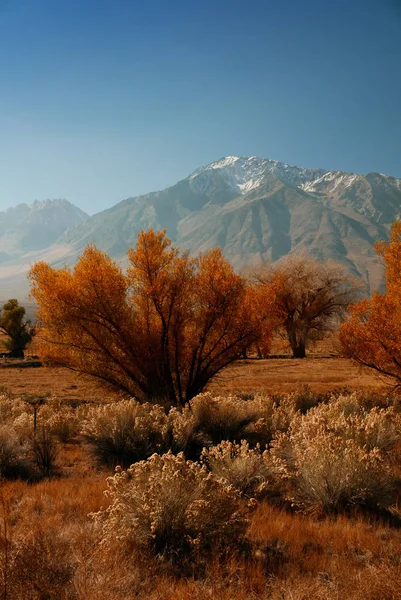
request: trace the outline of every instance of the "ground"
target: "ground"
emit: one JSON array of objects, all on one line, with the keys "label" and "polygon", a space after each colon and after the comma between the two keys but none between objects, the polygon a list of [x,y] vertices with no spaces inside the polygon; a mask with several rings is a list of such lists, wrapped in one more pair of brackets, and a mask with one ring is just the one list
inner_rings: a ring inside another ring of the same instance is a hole
[{"label": "ground", "polygon": [[[286,393],[297,390],[307,385],[315,392],[327,391],[340,387],[345,387],[382,392],[392,389],[390,385],[371,371],[363,369],[348,359],[336,357],[321,358],[316,356],[304,359],[278,358],[260,360],[254,359],[241,360],[228,368],[209,384],[208,389],[217,394],[245,391],[263,391],[269,394]],[[0,359],[0,384],[16,394],[26,393],[43,395],[49,392],[62,400],[69,401],[79,400],[96,401],[103,400],[113,394],[98,385],[95,381],[88,377],[81,376],[67,369],[42,367],[25,367],[26,362],[22,362]]]}]

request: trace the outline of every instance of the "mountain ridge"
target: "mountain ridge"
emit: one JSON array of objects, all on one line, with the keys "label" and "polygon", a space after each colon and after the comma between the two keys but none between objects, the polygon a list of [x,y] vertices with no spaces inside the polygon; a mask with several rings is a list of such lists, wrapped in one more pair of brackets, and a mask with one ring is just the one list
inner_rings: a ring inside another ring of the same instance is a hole
[{"label": "mountain ridge", "polygon": [[[135,244],[138,231],[149,228],[166,229],[173,242],[195,254],[218,245],[237,269],[269,261],[273,262],[290,252],[307,252],[321,260],[333,260],[342,264],[352,273],[364,280],[367,293],[381,286],[382,268],[374,250],[374,242],[388,237],[390,225],[401,213],[401,179],[379,173],[359,174],[298,167],[265,158],[227,156],[200,168],[167,189],[124,199],[108,209],[81,220],[65,230],[48,248],[41,248],[38,256],[56,266],[73,263],[88,243],[93,243],[124,264],[126,250]],[[3,262],[0,266],[0,280],[9,278],[13,268],[13,263]],[[28,257],[19,257],[15,266],[23,270],[21,263]],[[31,251],[30,260],[36,259]]]}]

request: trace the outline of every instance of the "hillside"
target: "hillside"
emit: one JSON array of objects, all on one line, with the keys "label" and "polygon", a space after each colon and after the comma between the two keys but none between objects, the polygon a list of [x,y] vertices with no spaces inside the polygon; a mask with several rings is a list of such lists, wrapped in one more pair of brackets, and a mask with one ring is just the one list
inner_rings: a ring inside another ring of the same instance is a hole
[{"label": "hillside", "polygon": [[[64,228],[57,239],[50,239],[35,248],[25,245],[28,252],[19,255],[17,260],[5,260],[0,267],[0,278],[10,287],[21,285],[29,264],[38,259],[46,260],[56,265],[73,264],[85,246],[92,242],[115,258],[123,261],[127,249],[134,245],[139,231],[146,228],[165,229],[174,242],[194,253],[219,245],[238,270],[247,265],[273,261],[290,252],[309,252],[320,260],[330,259],[343,264],[352,274],[364,279],[367,293],[380,287],[382,280],[382,270],[374,249],[374,242],[387,237],[390,225],[401,213],[401,180],[383,174],[373,173],[362,175],[296,167],[275,161],[256,157],[227,157],[199,169],[173,186],[163,190],[124,200],[109,209],[88,218],[84,215],[68,228]],[[10,254],[8,246],[4,243],[0,248],[5,253]]]}]

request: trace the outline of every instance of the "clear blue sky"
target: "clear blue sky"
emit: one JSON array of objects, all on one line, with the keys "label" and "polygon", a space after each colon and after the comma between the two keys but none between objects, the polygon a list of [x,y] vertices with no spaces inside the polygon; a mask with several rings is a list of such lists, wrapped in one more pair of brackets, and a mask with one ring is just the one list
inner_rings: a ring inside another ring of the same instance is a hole
[{"label": "clear blue sky", "polygon": [[401,177],[401,0],[246,0],[0,0],[0,209],[36,199],[64,197],[93,214],[127,197],[169,186],[198,167],[226,155],[257,155],[303,166],[361,172],[378,171]]}]

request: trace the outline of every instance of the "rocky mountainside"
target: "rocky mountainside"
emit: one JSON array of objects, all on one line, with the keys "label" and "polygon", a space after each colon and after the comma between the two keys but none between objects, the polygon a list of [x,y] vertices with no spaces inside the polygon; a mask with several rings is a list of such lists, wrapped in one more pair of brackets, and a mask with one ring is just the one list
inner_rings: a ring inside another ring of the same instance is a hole
[{"label": "rocky mountainside", "polygon": [[175,243],[196,253],[218,245],[238,269],[248,265],[277,260],[289,252],[308,252],[321,260],[331,259],[342,264],[353,274],[363,279],[367,292],[378,289],[382,281],[382,268],[374,250],[374,242],[387,237],[391,223],[401,215],[401,180],[377,173],[362,175],[318,169],[305,169],[257,157],[227,157],[199,169],[185,179],[164,190],[124,200],[107,210],[82,220],[62,233],[55,243],[39,251],[32,251],[15,261],[0,264],[0,278],[12,285],[28,268],[28,263],[38,259],[46,260],[55,265],[72,264],[86,245],[92,242],[115,258],[124,260],[126,250],[134,245],[139,231],[151,227],[156,229],[165,228]]}]

